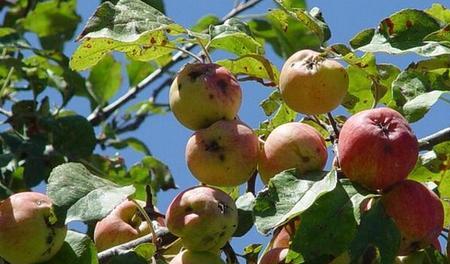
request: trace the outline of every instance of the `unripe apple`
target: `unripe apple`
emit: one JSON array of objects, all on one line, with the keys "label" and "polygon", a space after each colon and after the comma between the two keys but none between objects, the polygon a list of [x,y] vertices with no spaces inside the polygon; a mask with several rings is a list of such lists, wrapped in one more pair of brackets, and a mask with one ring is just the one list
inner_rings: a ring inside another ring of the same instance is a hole
[{"label": "unripe apple", "polygon": [[312,115],[326,113],[331,111],[341,104],[347,92],[349,81],[348,75],[345,69],[341,64],[334,60],[322,57],[320,53],[310,50],[302,50],[293,54],[284,64],[280,74],[279,88],[283,99],[290,108],[300,113]]},{"label": "unripe apple", "polygon": [[168,207],[166,215],[166,223],[167,227],[171,233],[181,238],[184,246],[188,249],[194,251],[208,251],[216,253],[221,249],[232,236],[236,229],[238,221],[237,208],[232,198],[224,192],[215,188],[204,186],[198,186],[186,190],[177,195]]},{"label": "unripe apple", "polygon": [[296,168],[299,173],[304,173],[312,171],[319,171],[323,169],[327,160],[327,151],[325,142],[322,136],[312,127],[306,124],[295,122],[291,122],[279,126],[272,131],[267,138],[264,144],[263,150],[260,151],[258,162],[258,171],[264,183],[268,182],[270,178],[283,171],[292,168]]},{"label": "unripe apple", "polygon": [[301,218],[297,217],[290,221],[286,224],[276,229],[274,232],[272,240],[272,248],[289,248],[291,240],[292,240],[295,235],[295,234],[300,223],[300,219]]},{"label": "unripe apple", "polygon": [[186,250],[181,252],[174,257],[169,264],[225,264],[225,263],[219,256],[219,255],[208,252],[203,251],[201,252],[197,252]]},{"label": "unripe apple", "polygon": [[177,75],[170,88],[169,97],[169,101],[171,109],[178,121],[189,129],[196,130],[207,127],[219,120],[223,119],[230,120],[234,119],[240,107],[242,98],[242,92],[238,82],[233,74],[223,67],[216,64],[198,64],[187,64]]},{"label": "unripe apple", "polygon": [[261,259],[259,263],[260,264],[284,264],[285,262],[286,257],[289,250],[288,248],[272,248],[274,249],[270,249]]},{"label": "unripe apple", "polygon": [[397,112],[389,108],[380,108],[362,111],[350,117],[344,124],[340,132],[338,144],[338,151],[340,167],[345,176],[371,190],[384,189],[406,178],[415,165],[418,157],[418,144],[417,139],[407,121]]},{"label": "unripe apple", "polygon": [[107,216],[96,224],[94,232],[94,239],[97,250],[100,251],[116,246],[143,236],[150,233],[150,228],[139,212],[137,206],[134,202],[127,200],[119,205]]},{"label": "unripe apple", "polygon": [[49,197],[43,194],[35,192],[20,192],[12,195],[8,198],[0,202],[0,257],[13,264],[29,264],[43,262],[52,258],[59,250],[63,244],[66,235],[67,229],[65,225],[59,225],[56,221],[56,217],[52,209],[52,202]]},{"label": "unripe apple", "polygon": [[399,255],[406,255],[418,249],[423,248],[433,243],[438,237],[443,229],[444,215],[444,211],[443,206],[438,196],[429,190],[423,184],[410,180],[406,180],[396,184],[387,192],[383,194],[381,200],[387,214],[392,218],[399,230],[402,238],[400,248]]},{"label": "unripe apple", "polygon": [[194,176],[201,182],[209,185],[220,186],[236,186],[245,182],[249,179],[256,168],[259,148],[259,142],[258,138],[250,128],[239,120],[222,120],[215,123],[208,128],[197,131],[193,135],[188,141],[185,154],[188,167]]}]

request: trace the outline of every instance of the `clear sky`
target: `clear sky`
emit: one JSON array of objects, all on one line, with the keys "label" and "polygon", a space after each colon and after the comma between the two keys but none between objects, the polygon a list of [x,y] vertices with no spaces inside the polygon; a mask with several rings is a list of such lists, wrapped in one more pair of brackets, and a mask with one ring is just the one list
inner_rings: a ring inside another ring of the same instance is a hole
[{"label": "clear sky", "polygon": [[[376,27],[382,19],[403,8],[415,8],[422,9],[430,7],[433,2],[439,2],[443,4],[448,1],[410,0],[379,0],[375,1],[347,0],[335,1],[318,0],[314,1],[307,1],[309,9],[316,6],[322,10],[324,18],[328,23],[332,32],[332,37],[329,43],[345,43],[358,32],[369,27]],[[182,190],[197,183],[188,170],[184,158],[185,145],[192,132],[179,124],[174,118],[172,113],[161,116],[148,118],[140,130],[129,134],[144,140],[154,155],[169,166],[181,191]],[[167,15],[180,24],[187,26],[194,25],[198,18],[208,13],[221,17],[229,11],[235,0],[165,0]],[[244,98],[239,115],[241,119],[253,127],[257,127],[259,123],[266,118],[259,106],[259,102],[265,98],[272,90],[255,83],[243,83]],[[441,101],[433,108],[428,117],[414,124],[413,127],[418,137],[422,137],[450,125],[449,107]],[[93,13],[99,1],[78,0],[78,13],[84,18],[77,31],[77,35],[81,30],[87,19]],[[233,241],[237,251],[242,253],[242,247],[251,243],[266,243],[267,240],[253,230],[250,235]],[[378,56],[379,61],[393,63],[403,68],[418,57],[413,56]],[[164,212],[170,201],[180,190],[159,193],[158,207]],[[69,105],[73,109],[85,115],[89,114],[89,106],[87,100],[80,99]],[[261,14],[274,6],[273,1],[265,0],[262,3],[244,14]],[[130,150],[120,151],[129,165],[138,161],[142,156]],[[271,48],[267,47],[267,57],[281,69],[283,61],[272,52]],[[66,53],[69,57],[76,47],[77,43],[72,43],[66,46]],[[151,86],[138,97],[143,100],[150,94]],[[127,89],[127,80],[124,75],[122,89],[118,96]],[[160,98],[166,101],[168,91]],[[336,113],[345,113],[340,108]]]}]

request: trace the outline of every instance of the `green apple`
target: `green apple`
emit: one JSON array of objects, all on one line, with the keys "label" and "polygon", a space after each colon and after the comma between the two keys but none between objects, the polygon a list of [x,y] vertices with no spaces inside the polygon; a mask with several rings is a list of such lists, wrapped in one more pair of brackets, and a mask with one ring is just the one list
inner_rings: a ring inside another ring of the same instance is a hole
[{"label": "green apple", "polygon": [[216,64],[203,64],[197,63],[195,64],[187,64],[177,75],[170,88],[169,97],[169,101],[171,109],[178,121],[189,129],[196,130],[207,127],[217,121],[222,119],[231,120],[235,118],[241,104],[242,96],[242,92],[239,84],[234,75],[225,68]]},{"label": "green apple", "polygon": [[215,123],[208,128],[197,131],[193,135],[188,141],[185,154],[188,167],[194,176],[201,182],[209,185],[220,186],[237,186],[247,181],[255,170],[257,165],[259,146],[259,141],[253,130],[239,120],[222,120]]},{"label": "green apple", "polygon": [[65,225],[57,223],[55,214],[52,209],[52,202],[49,197],[43,194],[35,192],[20,192],[12,195],[8,198],[0,202],[0,257],[13,264],[29,264],[43,262],[52,258],[59,250],[63,244],[66,235],[67,229]]},{"label": "green apple", "polygon": [[292,168],[296,168],[299,173],[304,173],[312,171],[319,171],[323,169],[327,160],[327,151],[325,141],[321,135],[311,126],[297,122],[291,122],[279,126],[272,131],[267,138],[264,144],[263,150],[260,150],[258,162],[258,171],[264,183],[268,182],[270,178],[283,171]]},{"label": "green apple", "polygon": [[210,252],[197,252],[186,250],[181,252],[174,257],[169,264],[225,264],[225,262],[216,254],[214,254]]},{"label": "green apple", "polygon": [[238,218],[236,205],[231,197],[224,192],[215,188],[204,186],[197,186],[186,190],[177,195],[168,207],[166,214],[166,223],[167,227],[171,233],[181,238],[185,248],[194,251],[208,251],[216,253],[221,249],[232,236],[237,228]]},{"label": "green apple", "polygon": [[302,50],[293,54],[283,65],[280,75],[279,89],[283,99],[288,106],[297,112],[311,115],[327,113],[339,106],[346,95],[349,83],[348,75],[345,69],[341,64],[334,60],[322,57],[320,53],[312,50]]}]

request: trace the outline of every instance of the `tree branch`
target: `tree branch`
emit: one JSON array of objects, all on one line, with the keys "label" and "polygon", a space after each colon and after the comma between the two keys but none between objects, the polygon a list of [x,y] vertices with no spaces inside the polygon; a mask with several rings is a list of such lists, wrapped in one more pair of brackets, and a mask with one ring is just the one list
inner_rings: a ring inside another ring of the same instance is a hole
[{"label": "tree branch", "polygon": [[431,150],[434,146],[438,144],[446,141],[450,141],[450,127],[447,127],[433,134],[420,139],[419,140],[419,149],[420,151],[425,150]]},{"label": "tree branch", "polygon": [[[103,121],[110,117],[113,113],[123,105],[129,101],[135,98],[139,92],[140,92],[150,84],[161,77],[162,74],[173,66],[178,62],[185,58],[185,52],[179,51],[172,57],[170,62],[164,66],[156,70],[149,75],[143,80],[135,86],[130,88],[127,92],[115,101],[108,105],[102,108],[98,108],[93,111],[87,118],[90,123],[94,126],[98,125]],[[219,24],[223,23],[228,19],[237,15],[249,8],[254,6],[263,0],[251,0],[240,4],[235,7],[226,15],[222,18]],[[186,51],[191,51],[197,44],[189,43],[180,48]]]}]

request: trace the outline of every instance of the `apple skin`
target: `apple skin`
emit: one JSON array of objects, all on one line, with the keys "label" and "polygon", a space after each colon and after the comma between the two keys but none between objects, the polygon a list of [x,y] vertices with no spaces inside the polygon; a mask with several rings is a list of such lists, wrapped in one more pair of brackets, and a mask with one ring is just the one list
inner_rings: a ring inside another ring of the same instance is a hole
[{"label": "apple skin", "polygon": [[186,250],[181,252],[174,257],[169,264],[225,264],[225,262],[216,254],[214,254],[210,252],[197,252]]},{"label": "apple skin", "polygon": [[94,232],[94,239],[96,247],[99,252],[123,243],[130,241],[148,234],[151,232],[147,223],[139,214],[138,208],[134,202],[127,200],[120,204],[107,216],[96,224]]},{"label": "apple skin", "polygon": [[59,250],[63,244],[67,231],[66,225],[58,226],[53,223],[55,216],[52,210],[52,202],[49,197],[44,194],[33,192],[20,192],[12,195],[6,199],[0,202],[0,257],[13,264],[29,264],[43,262],[52,258]]},{"label": "apple skin", "polygon": [[443,229],[444,217],[444,211],[443,206],[438,196],[429,190],[423,184],[410,180],[405,180],[395,185],[387,192],[382,195],[381,200],[383,206],[387,214],[392,218],[399,230],[402,238],[400,246],[399,255],[407,255],[416,250],[430,245],[437,239]]},{"label": "apple skin", "polygon": [[239,84],[234,75],[225,68],[216,64],[188,64],[180,71],[170,87],[169,97],[169,101],[171,109],[178,121],[186,127],[190,129],[195,130],[208,127],[215,122],[223,119],[230,120],[234,119],[240,107],[242,99],[242,92]]},{"label": "apple skin", "polygon": [[236,186],[248,181],[252,174],[256,170],[259,148],[259,141],[253,130],[239,120],[220,120],[209,127],[195,132],[188,141],[186,148],[185,157],[189,168],[192,174],[201,182],[209,185],[220,186]]},{"label": "apple skin", "polygon": [[194,251],[208,251],[216,253],[220,250],[233,235],[237,227],[238,219],[237,208],[232,198],[224,192],[215,188],[204,186],[198,186],[187,189],[176,196],[169,206],[166,213],[166,225],[171,233],[181,238],[185,248]]},{"label": "apple skin", "polygon": [[285,259],[288,253],[289,249],[287,248],[274,248],[270,250],[261,258],[259,264],[283,264],[285,263]]},{"label": "apple skin", "polygon": [[281,227],[277,228],[274,232],[274,234],[272,240],[271,239],[272,248],[289,248],[291,240],[293,239],[300,223],[300,218],[296,217]]},{"label": "apple skin", "polygon": [[418,157],[418,141],[407,121],[397,112],[389,108],[380,108],[362,111],[350,117],[344,124],[340,132],[338,143],[338,148],[339,162],[341,169],[345,176],[371,190],[384,189],[406,178],[415,165]]},{"label": "apple skin", "polygon": [[262,149],[259,154],[258,163],[258,171],[264,183],[267,184],[270,178],[283,171],[292,168],[296,168],[299,173],[305,173],[311,171],[319,171],[323,169],[326,163],[328,154],[325,141],[321,135],[312,127],[306,124],[295,122],[291,122],[279,126],[272,131],[267,138]]},{"label": "apple skin", "polygon": [[287,59],[282,68],[280,75],[279,87],[283,99],[288,106],[299,113],[313,115],[326,113],[331,111],[341,104],[347,92],[349,81],[348,75],[344,67],[336,61],[331,59],[322,58],[318,52],[311,50],[300,50]]}]

